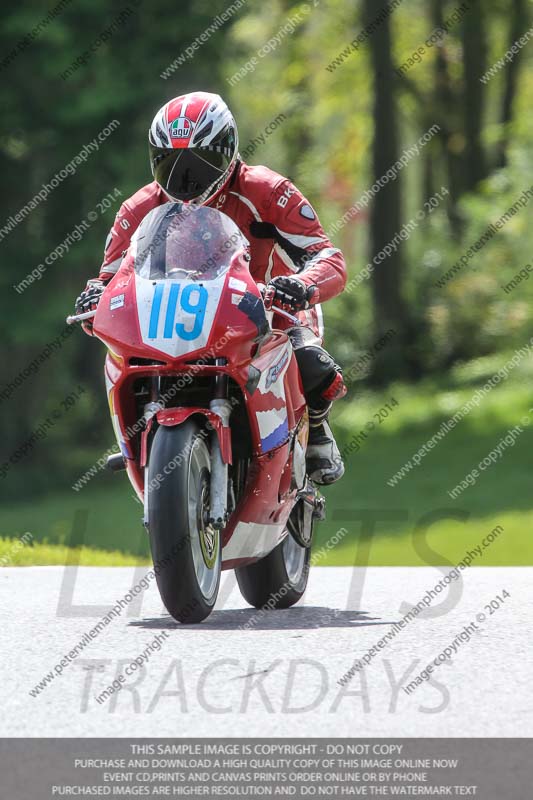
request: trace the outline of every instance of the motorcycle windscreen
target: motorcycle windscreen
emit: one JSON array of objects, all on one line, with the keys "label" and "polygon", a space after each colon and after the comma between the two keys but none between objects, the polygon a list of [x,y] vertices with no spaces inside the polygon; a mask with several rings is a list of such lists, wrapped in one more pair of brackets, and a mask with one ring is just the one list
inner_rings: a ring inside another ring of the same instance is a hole
[{"label": "motorcycle windscreen", "polygon": [[132,239],[130,253],[134,257],[137,306],[140,329],[143,343],[173,357],[199,350],[207,346],[224,286],[226,273],[232,261],[247,246],[247,242],[231,219],[214,209],[173,204],[165,204],[149,213]]},{"label": "motorcycle windscreen", "polygon": [[175,203],[167,203],[152,210],[144,219],[132,238],[130,251],[134,258],[135,273],[144,278],[159,280],[185,277],[192,281],[206,281],[215,279],[228,270],[233,259],[247,247],[248,243],[234,222],[229,217],[213,208]]}]

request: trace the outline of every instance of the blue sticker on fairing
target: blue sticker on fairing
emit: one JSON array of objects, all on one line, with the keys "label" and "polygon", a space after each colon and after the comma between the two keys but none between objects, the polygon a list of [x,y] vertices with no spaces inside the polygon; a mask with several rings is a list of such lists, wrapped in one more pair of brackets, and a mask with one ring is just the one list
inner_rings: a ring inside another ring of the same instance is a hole
[{"label": "blue sticker on fairing", "polygon": [[129,459],[133,458],[129,447],[125,441],[121,440],[120,441],[120,447],[122,454],[125,458]]},{"label": "blue sticker on fairing", "polygon": [[286,419],[281,425],[265,438],[261,439],[262,452],[266,452],[284,443],[288,438],[288,422]]}]

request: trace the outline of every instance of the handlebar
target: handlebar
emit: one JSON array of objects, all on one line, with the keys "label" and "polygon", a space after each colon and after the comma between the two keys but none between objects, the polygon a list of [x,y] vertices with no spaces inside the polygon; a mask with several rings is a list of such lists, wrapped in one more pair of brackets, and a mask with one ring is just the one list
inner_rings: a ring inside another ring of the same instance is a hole
[{"label": "handlebar", "polygon": [[96,310],[91,311],[76,315],[71,315],[67,316],[66,321],[67,324],[70,325],[89,319],[93,318],[96,314]]},{"label": "handlebar", "polygon": [[[274,306],[275,291],[270,287],[265,286],[264,284],[258,283],[258,287],[262,296],[266,311],[274,313],[284,317],[291,321],[294,325],[298,326],[302,324],[300,320],[295,316],[275,305]],[[76,315],[68,315],[65,322],[70,325],[93,318],[96,314],[96,310],[91,311]]]}]

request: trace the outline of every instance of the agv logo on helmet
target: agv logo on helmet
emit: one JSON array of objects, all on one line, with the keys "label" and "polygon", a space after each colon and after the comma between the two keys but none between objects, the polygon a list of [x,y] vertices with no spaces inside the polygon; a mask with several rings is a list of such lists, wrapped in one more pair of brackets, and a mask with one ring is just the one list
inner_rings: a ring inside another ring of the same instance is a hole
[{"label": "agv logo on helmet", "polygon": [[169,128],[170,137],[174,139],[182,139],[189,138],[193,130],[193,123],[186,117],[180,117],[173,121]]}]

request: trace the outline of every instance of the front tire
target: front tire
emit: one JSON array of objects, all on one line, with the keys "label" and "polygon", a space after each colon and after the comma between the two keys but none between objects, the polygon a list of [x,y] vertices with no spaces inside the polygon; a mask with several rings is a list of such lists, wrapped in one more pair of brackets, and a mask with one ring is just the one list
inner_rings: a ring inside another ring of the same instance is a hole
[{"label": "front tire", "polygon": [[285,609],[291,607],[301,599],[307,587],[310,565],[311,550],[301,546],[289,532],[284,540],[269,554],[256,563],[248,566],[236,568],[235,572],[241,594],[248,603],[256,608],[262,608]]},{"label": "front tire", "polygon": [[217,597],[221,571],[221,550],[220,533],[209,524],[210,457],[206,431],[193,418],[176,427],[158,427],[152,444],[145,486],[148,493],[148,523],[151,549],[158,588],[166,610],[178,621],[189,624],[201,622],[212,612]]}]

